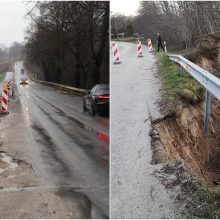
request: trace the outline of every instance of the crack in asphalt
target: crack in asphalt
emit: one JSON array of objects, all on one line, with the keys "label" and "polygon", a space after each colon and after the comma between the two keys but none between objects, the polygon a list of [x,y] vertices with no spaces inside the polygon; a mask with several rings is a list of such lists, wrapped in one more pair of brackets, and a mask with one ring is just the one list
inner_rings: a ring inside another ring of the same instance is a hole
[{"label": "crack in asphalt", "polygon": [[60,191],[71,190],[79,192],[82,190],[87,189],[106,189],[106,187],[95,186],[89,187],[82,187],[64,186],[28,186],[22,187],[22,186],[20,187],[12,187],[2,188],[0,189],[0,193],[15,192],[21,192],[23,191],[28,192],[41,190],[42,191],[50,191],[48,190],[55,191]]}]

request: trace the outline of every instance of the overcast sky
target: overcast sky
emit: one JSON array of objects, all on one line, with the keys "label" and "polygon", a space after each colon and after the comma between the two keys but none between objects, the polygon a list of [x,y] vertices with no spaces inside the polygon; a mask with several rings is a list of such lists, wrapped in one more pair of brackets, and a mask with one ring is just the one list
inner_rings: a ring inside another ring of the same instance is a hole
[{"label": "overcast sky", "polygon": [[[0,44],[3,44],[8,47],[9,46],[15,41],[20,42],[24,41],[24,31],[28,23],[28,21],[24,19],[25,12],[27,11],[25,9],[25,5],[24,1],[20,0],[16,1],[11,0],[5,1],[7,0],[0,0]],[[135,15],[138,9],[139,4],[139,0],[111,0],[111,11],[114,13],[120,13],[126,15]]]},{"label": "overcast sky", "polygon": [[136,15],[137,13],[138,8],[139,6],[139,2],[141,1],[137,0],[126,0],[128,1],[122,0],[110,0],[110,4],[111,12],[115,14],[116,13],[118,13],[126,15]]},{"label": "overcast sky", "polygon": [[24,18],[25,11],[25,3],[22,1],[3,1],[1,0],[0,3],[0,45],[1,43],[8,47],[9,46],[15,41],[20,42],[24,41],[24,30],[28,23]]}]

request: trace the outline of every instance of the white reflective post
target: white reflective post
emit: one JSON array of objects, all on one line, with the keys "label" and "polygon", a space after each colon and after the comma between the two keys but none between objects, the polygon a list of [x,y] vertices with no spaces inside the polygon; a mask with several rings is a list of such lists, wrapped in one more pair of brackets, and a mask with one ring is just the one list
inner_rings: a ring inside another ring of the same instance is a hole
[{"label": "white reflective post", "polygon": [[166,42],[165,40],[164,42],[164,47],[165,53],[167,53]]}]

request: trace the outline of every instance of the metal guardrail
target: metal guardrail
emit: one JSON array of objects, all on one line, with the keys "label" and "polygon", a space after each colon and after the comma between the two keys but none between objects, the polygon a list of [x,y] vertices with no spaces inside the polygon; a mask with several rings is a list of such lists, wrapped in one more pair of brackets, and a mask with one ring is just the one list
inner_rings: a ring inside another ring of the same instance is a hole
[{"label": "metal guardrail", "polygon": [[185,78],[185,73],[187,72],[191,74],[206,90],[205,109],[204,129],[205,134],[207,135],[208,134],[208,130],[210,118],[211,106],[211,97],[212,95],[218,99],[220,102],[220,79],[213,75],[209,72],[198,66],[192,62],[180,55],[168,54],[170,60],[171,60],[179,64],[182,68],[182,74]]},{"label": "metal guardrail", "polygon": [[62,89],[66,89],[70,91],[72,91],[78,93],[82,95],[85,95],[88,90],[74,87],[69,86],[55,83],[53,82],[44,81],[36,79],[26,70],[26,72],[29,78],[33,81],[43,84],[51,86],[54,86]]}]

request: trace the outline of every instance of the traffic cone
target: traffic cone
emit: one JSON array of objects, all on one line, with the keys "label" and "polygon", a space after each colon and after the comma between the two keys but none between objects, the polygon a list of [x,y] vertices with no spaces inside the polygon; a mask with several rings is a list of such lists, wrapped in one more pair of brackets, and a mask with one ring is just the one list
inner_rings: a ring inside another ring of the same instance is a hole
[{"label": "traffic cone", "polygon": [[112,42],[112,49],[114,57],[114,60],[113,64],[120,64],[121,63],[120,59],[119,52],[117,45],[117,43],[116,42]]},{"label": "traffic cone", "polygon": [[149,47],[149,52],[152,52],[153,50],[151,39],[148,39],[147,41],[148,49]]},{"label": "traffic cone", "polygon": [[141,40],[140,42],[138,39],[137,44],[137,49],[138,57],[143,57],[142,50]]}]

